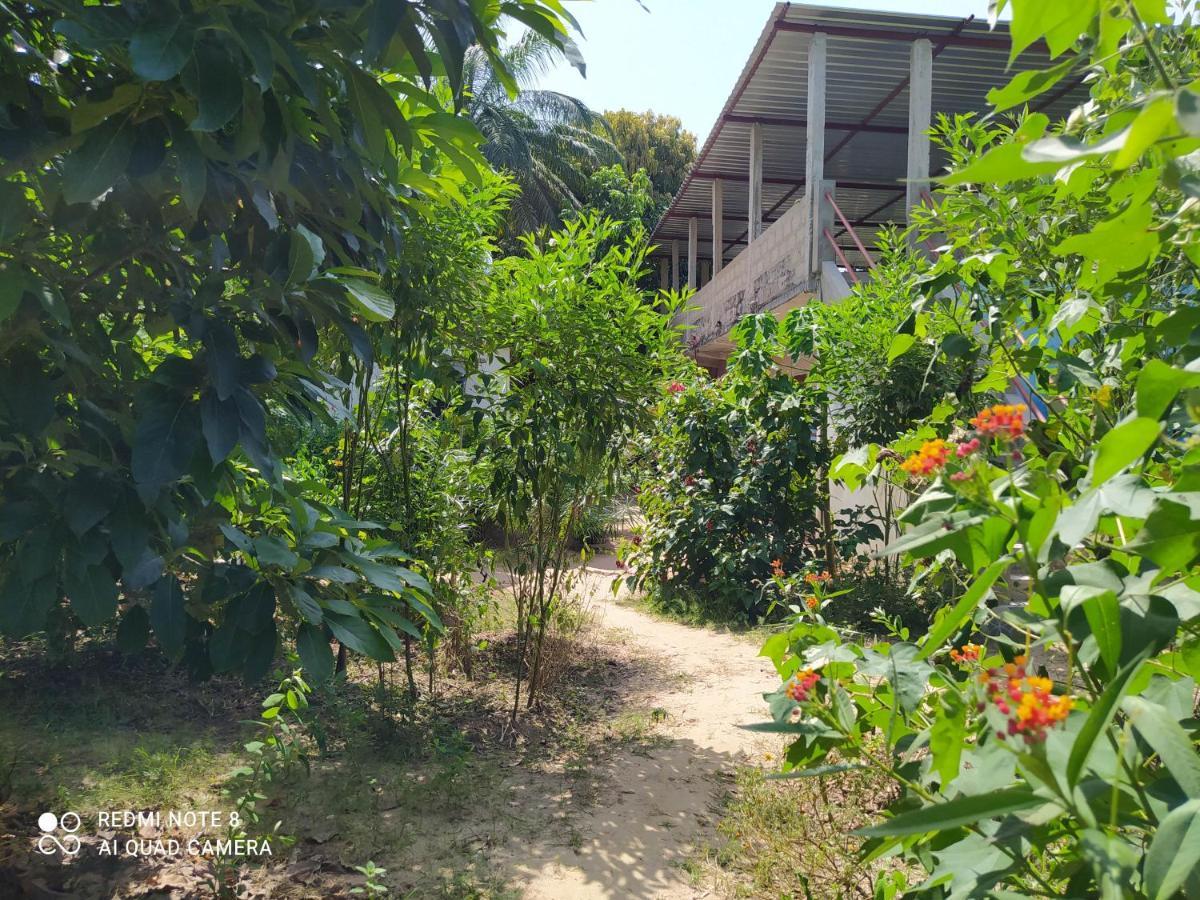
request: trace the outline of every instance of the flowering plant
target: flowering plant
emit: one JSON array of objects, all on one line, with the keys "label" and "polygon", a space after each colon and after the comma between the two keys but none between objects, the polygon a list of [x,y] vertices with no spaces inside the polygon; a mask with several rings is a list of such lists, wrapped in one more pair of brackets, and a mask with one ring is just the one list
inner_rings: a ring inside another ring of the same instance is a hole
[{"label": "flowering plant", "polygon": [[[952,318],[958,327],[937,331],[935,360],[970,360],[973,367],[955,394],[887,453],[868,447],[835,470],[900,482],[916,496],[899,517],[904,529],[882,552],[918,565],[914,583],[957,582],[956,598],[937,613],[927,634],[865,645],[825,623],[800,614],[763,646],[782,680],[768,699],[773,719],[759,729],[789,736],[784,775],[796,777],[867,767],[893,780],[900,792],[883,819],[860,830],[866,861],[897,855],[926,877],[909,885],[903,875],[878,885],[880,898],[913,888],[933,896],[1200,897],[1200,726],[1196,717],[1200,654],[1200,317],[1195,301],[1200,224],[1193,190],[1186,184],[1200,136],[1200,32],[1186,19],[1173,23],[1162,0],[1047,0],[1014,8],[1014,51],[1042,39],[1055,55],[1081,47],[1044,72],[1023,72],[990,96],[1001,110],[1024,105],[1057,82],[1087,70],[1091,101],[1051,135],[1046,114],[1027,114],[1012,132],[970,121],[942,122],[954,168],[935,208],[915,211],[917,242],[936,238],[940,247],[912,283],[914,316],[894,338],[893,355],[931,337],[930,320]],[[1006,393],[1010,399],[988,406],[979,400]]]}]

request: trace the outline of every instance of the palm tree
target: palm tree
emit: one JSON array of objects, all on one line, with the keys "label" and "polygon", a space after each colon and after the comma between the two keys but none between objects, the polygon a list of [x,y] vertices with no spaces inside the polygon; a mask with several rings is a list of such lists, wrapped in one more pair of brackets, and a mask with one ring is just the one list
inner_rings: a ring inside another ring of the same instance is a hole
[{"label": "palm tree", "polygon": [[620,162],[621,156],[609,138],[607,122],[578,99],[553,91],[536,89],[536,83],[562,55],[562,50],[531,30],[500,54],[521,91],[512,99],[481,48],[470,48],[465,62],[466,110],[485,140],[481,150],[492,166],[511,175],[521,191],[510,207],[505,238],[561,223],[564,212],[578,208],[589,177],[599,167]]}]

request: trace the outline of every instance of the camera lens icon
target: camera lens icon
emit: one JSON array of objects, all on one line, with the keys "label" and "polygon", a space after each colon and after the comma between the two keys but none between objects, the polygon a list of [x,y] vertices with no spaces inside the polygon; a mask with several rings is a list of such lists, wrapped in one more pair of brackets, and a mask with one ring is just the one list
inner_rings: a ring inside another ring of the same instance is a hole
[{"label": "camera lens icon", "polygon": [[[80,815],[70,810],[60,816],[48,811],[38,816],[37,825],[42,833],[37,842],[38,851],[45,855],[52,855],[58,852],[71,856],[78,854],[81,848],[81,842],[74,832],[78,831],[81,825]],[[61,831],[66,833],[61,839],[55,833]]]}]

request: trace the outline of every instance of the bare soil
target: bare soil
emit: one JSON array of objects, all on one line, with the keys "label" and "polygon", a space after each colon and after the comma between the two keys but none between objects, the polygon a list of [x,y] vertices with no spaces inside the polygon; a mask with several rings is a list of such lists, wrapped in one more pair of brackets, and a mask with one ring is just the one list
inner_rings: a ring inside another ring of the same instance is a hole
[{"label": "bare soil", "polygon": [[[612,557],[594,559],[575,588],[589,604],[591,624],[560,649],[559,678],[543,703],[525,715],[516,733],[506,724],[512,654],[504,633],[496,633],[474,668],[474,679],[440,677],[435,695],[406,717],[377,706],[374,668],[364,666],[335,696],[313,698],[327,746],[307,774],[294,774],[271,787],[265,809],[294,843],[280,843],[268,862],[243,867],[238,890],[243,897],[346,897],[365,880],[353,868],[371,860],[388,871],[381,879],[394,897],[473,898],[700,898],[715,891],[687,862],[697,850],[720,840],[715,827],[739,766],[766,764],[770,742],[738,727],[765,718],[761,695],[775,680],[769,664],[746,637],[664,621],[618,601],[610,589],[617,572]],[[220,792],[226,773],[241,761],[238,748],[253,735],[237,720],[254,718],[263,689],[224,679],[197,685],[153,662],[129,663],[100,650],[62,670],[8,649],[0,653],[0,897],[212,897],[211,869],[202,859],[101,859],[95,847],[104,836],[88,820],[97,808],[218,809],[229,804]],[[84,849],[69,861],[37,853],[38,814],[68,808],[82,812]],[[114,835],[160,840],[188,835],[164,827]],[[388,697],[400,697],[403,679],[393,672]]]}]

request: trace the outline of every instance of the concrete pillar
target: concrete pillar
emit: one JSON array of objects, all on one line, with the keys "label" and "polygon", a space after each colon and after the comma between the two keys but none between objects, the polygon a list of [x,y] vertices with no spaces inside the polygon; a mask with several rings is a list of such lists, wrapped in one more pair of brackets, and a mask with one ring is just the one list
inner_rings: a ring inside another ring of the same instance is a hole
[{"label": "concrete pillar", "polygon": [[707,260],[702,260],[700,263],[700,282],[702,286],[711,282],[713,272],[712,263]]},{"label": "concrete pillar", "polygon": [[698,255],[698,218],[692,216],[689,220],[687,269],[688,285],[689,289],[696,290],[700,287],[699,282]]},{"label": "concrete pillar", "polygon": [[762,125],[756,122],[750,126],[750,153],[748,189],[749,198],[748,211],[748,227],[747,242],[751,243],[761,234],[762,226],[763,147]]},{"label": "concrete pillar", "polygon": [[712,272],[714,276],[720,273],[723,266],[724,240],[723,217],[723,181],[715,178],[712,183],[712,232],[713,236],[712,247]]},{"label": "concrete pillar", "polygon": [[931,126],[932,71],[933,63],[932,45],[929,39],[919,39],[912,42],[910,56],[909,108],[906,197],[906,221],[910,210],[921,202],[923,193],[929,189],[930,163],[930,140],[928,131]]},{"label": "concrete pillar", "polygon": [[671,240],[671,290],[678,290],[680,285],[679,244],[679,240]]},{"label": "concrete pillar", "polygon": [[836,182],[831,180],[821,182],[820,196],[821,200],[816,218],[817,254],[814,258],[813,266],[815,273],[820,273],[822,263],[836,260],[837,256],[833,246],[825,236],[826,230],[831,234],[836,234],[837,229],[832,205],[827,198],[827,195],[836,197]]},{"label": "concrete pillar", "polygon": [[824,240],[819,224],[822,219],[822,207],[827,205],[823,193],[825,150],[825,119],[827,36],[822,33],[814,33],[811,38],[808,57],[805,185],[807,201],[807,215],[811,233],[810,256],[810,272],[819,272]]},{"label": "concrete pillar", "polygon": [[658,261],[659,275],[659,285],[660,289],[666,291],[669,287],[669,261],[666,256],[660,256]]}]

